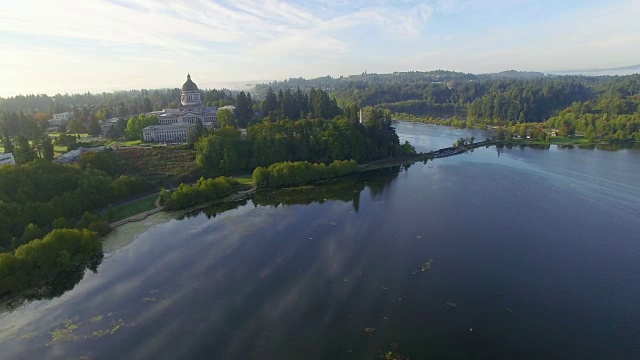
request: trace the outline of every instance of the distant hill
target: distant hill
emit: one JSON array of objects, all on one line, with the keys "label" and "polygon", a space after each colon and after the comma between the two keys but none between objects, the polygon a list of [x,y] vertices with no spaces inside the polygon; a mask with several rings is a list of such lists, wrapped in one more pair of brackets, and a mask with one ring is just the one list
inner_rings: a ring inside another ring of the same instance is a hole
[{"label": "distant hill", "polygon": [[544,73],[538,72],[522,71],[510,70],[508,71],[504,71],[496,73],[480,74],[479,77],[492,78],[503,78],[524,79],[530,79],[543,78],[547,76]]},{"label": "distant hill", "polygon": [[613,68],[592,69],[576,70],[566,70],[562,71],[552,72],[552,74],[561,75],[585,75],[589,76],[624,75],[629,75],[637,73],[640,73],[640,64]]}]

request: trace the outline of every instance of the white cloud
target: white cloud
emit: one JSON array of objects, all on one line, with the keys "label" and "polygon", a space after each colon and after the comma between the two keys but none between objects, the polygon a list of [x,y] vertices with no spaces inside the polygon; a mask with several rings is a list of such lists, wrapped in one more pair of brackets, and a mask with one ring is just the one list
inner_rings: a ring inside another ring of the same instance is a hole
[{"label": "white cloud", "polygon": [[[0,82],[3,86],[1,97],[20,92],[65,91],[133,87],[177,86],[187,70],[196,73],[200,83],[215,84],[211,79],[229,81],[323,75],[339,75],[345,72],[419,70],[438,68],[471,71],[496,71],[510,68],[543,70],[548,69],[619,65],[640,62],[640,28],[636,24],[640,14],[640,1],[624,0],[556,13],[547,11],[544,4],[531,0],[347,0],[313,0],[292,3],[280,0],[198,0],[182,1],[134,0],[23,0],[0,2],[0,50],[4,50],[0,62]],[[520,24],[504,16],[510,11],[523,12],[523,6],[532,6],[539,17]],[[438,27],[428,26],[432,19],[438,20]]]}]

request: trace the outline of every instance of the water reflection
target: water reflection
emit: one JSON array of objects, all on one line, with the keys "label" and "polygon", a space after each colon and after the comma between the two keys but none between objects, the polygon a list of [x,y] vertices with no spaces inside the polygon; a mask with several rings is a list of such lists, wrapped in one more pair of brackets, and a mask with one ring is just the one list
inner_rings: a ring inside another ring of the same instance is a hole
[{"label": "water reflection", "polygon": [[[358,213],[360,205],[360,197],[363,190],[368,188],[373,198],[381,197],[384,192],[398,176],[401,171],[407,171],[411,165],[406,165],[385,169],[375,170],[322,184],[277,190],[258,191],[251,200],[255,206],[271,206],[275,207],[297,205],[308,205],[314,203],[322,204],[328,201],[340,201],[352,204],[353,210]],[[248,203],[248,198],[239,201],[216,203],[206,208],[185,213],[180,219],[193,218],[203,214],[209,218],[213,218],[222,213],[242,207]]]},{"label": "water reflection", "polygon": [[95,274],[103,259],[104,255],[101,250],[90,255],[83,261],[56,272],[52,274],[50,278],[46,279],[39,287],[24,289],[20,293],[1,299],[0,312],[14,309],[22,304],[26,301],[37,300],[52,299],[61,296],[66,292],[74,288],[83,278],[87,269],[91,270]]}]

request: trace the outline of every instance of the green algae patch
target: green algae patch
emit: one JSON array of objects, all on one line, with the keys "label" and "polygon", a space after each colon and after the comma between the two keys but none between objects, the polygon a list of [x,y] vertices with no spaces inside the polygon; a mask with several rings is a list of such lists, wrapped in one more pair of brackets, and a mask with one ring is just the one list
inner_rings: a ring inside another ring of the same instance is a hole
[{"label": "green algae patch", "polygon": [[70,342],[78,340],[80,338],[74,332],[79,328],[79,324],[74,323],[74,320],[69,319],[62,322],[65,326],[62,328],[57,329],[51,332],[52,340],[54,342]]},{"label": "green algae patch", "polygon": [[423,263],[415,268],[411,273],[411,275],[415,275],[419,273],[424,272],[431,270],[433,263],[433,259],[429,259]]},{"label": "green algae patch", "polygon": [[92,337],[97,338],[99,338],[108,335],[112,335],[120,329],[126,325],[126,323],[121,319],[116,320],[112,320],[111,327],[107,329],[104,329],[93,332]]},{"label": "green algae patch", "polygon": [[102,316],[104,315],[98,315],[94,317],[91,320],[92,323],[98,323],[102,321],[104,317]]},{"label": "green algae patch", "polygon": [[400,348],[398,343],[392,343],[389,349],[379,354],[379,358],[381,359],[388,360],[408,360],[409,358],[405,356],[400,352]]},{"label": "green algae patch", "polygon": [[35,332],[29,332],[20,336],[20,339],[29,339],[34,337],[38,334]]}]

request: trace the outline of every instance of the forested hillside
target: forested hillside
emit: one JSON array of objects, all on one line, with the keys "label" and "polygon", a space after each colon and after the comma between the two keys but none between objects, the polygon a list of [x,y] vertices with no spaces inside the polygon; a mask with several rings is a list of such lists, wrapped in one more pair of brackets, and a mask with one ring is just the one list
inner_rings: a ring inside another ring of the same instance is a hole
[{"label": "forested hillside", "polygon": [[405,113],[417,116],[437,116],[445,112],[466,113],[475,123],[544,122],[575,102],[600,102],[605,98],[612,102],[626,101],[640,94],[640,75],[603,77],[567,76],[546,76],[540,73],[520,72],[512,71],[494,74],[477,75],[443,71],[435,72],[415,72],[384,74],[365,74],[336,78],[326,77],[308,80],[300,79],[293,79],[256,86],[257,97],[270,91],[284,91],[288,88],[299,88],[303,90],[313,87],[325,90],[336,99],[337,104],[344,108],[354,104],[360,107],[374,105],[386,108],[395,113]]}]

